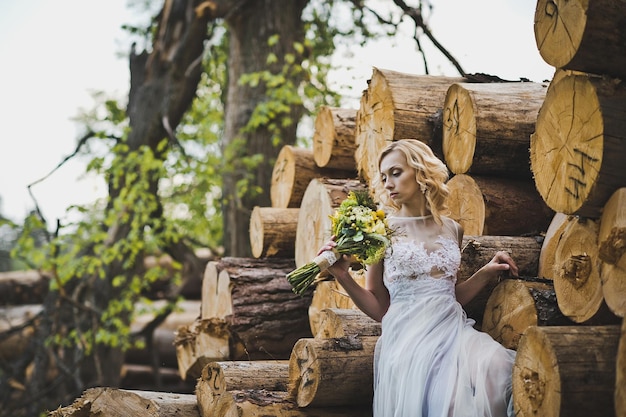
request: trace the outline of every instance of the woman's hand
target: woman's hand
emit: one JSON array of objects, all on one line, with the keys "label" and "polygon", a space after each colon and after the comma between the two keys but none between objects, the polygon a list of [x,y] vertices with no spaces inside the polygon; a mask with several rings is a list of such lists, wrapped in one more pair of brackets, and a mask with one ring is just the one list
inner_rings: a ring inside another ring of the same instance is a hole
[{"label": "woman's hand", "polygon": [[518,275],[518,268],[514,261],[508,253],[504,251],[498,251],[494,256],[483,268],[483,270],[488,277],[490,277],[490,280],[497,279],[501,279],[502,275],[508,271],[511,275],[517,277]]},{"label": "woman's hand", "polygon": [[[350,258],[346,255],[337,255],[337,260],[334,264],[327,268],[327,271],[331,274],[336,278],[345,273],[348,273],[349,268],[351,264]],[[337,244],[334,240],[336,236],[332,236],[330,240],[325,243],[320,249],[316,255],[319,255],[326,251],[330,251],[334,250]]]}]

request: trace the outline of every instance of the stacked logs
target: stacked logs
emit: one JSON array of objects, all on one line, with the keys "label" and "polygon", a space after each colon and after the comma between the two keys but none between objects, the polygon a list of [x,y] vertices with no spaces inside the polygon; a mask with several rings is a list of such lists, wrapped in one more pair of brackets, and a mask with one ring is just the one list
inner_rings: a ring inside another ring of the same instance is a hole
[{"label": "stacked logs", "polygon": [[530,138],[530,164],[536,187],[546,204],[557,213],[547,234],[541,268],[545,277],[553,283],[559,311],[578,326],[530,327],[520,339],[513,377],[515,408],[518,415],[572,416],[595,415],[626,415],[626,342],[623,317],[626,312],[625,200],[626,186],[626,138],[623,127],[626,120],[626,89],[623,82],[626,44],[618,34],[623,31],[624,2],[611,0],[595,2],[538,0],[535,16],[535,36],[540,53],[546,62],[555,67],[555,72],[537,116],[536,127]]},{"label": "stacked logs", "polygon": [[[406,108],[394,108],[398,102],[384,96],[405,97],[407,92],[393,91],[398,86],[409,84],[410,75],[375,69],[370,85],[380,89],[375,94],[367,89],[356,117],[355,154],[359,174],[357,178],[312,178],[302,194],[295,234],[295,262],[297,267],[311,259],[323,241],[329,238],[330,223],[328,217],[353,188],[368,188],[376,165],[361,159],[380,150],[380,145],[370,147],[379,134],[359,123],[364,120],[394,140],[393,127],[403,125],[393,117],[398,114],[417,124],[430,125],[424,138],[435,149],[440,149],[453,176],[450,181],[452,192],[450,204],[451,214],[466,230],[460,279],[466,278],[488,261],[496,250],[506,249],[517,261],[523,279],[506,279],[496,287],[487,288],[466,309],[478,326],[509,348],[518,349],[523,335],[530,328],[546,328],[563,329],[561,334],[577,336],[586,330],[605,329],[600,325],[614,323],[613,316],[595,317],[593,321],[581,321],[567,315],[558,307],[554,279],[539,273],[542,252],[556,245],[563,233],[562,222],[570,218],[550,208],[534,186],[528,151],[535,121],[546,94],[546,86],[529,83],[508,83],[481,85],[454,81],[444,96],[438,118],[436,109],[420,117],[416,114],[409,118]],[[332,369],[344,369],[348,376],[352,371],[343,360],[350,357],[358,373],[371,368],[371,362],[362,365],[362,350],[372,349],[376,335],[328,339],[333,333],[325,333],[323,317],[330,311],[351,311],[344,320],[352,320],[362,315],[335,281],[322,276],[313,294],[309,311],[310,328],[314,337],[299,339],[292,349],[289,383],[292,400],[302,409],[346,406],[346,397],[359,404],[370,402],[369,381],[354,384],[347,375],[343,382],[344,392],[333,383]],[[378,121],[373,108],[385,108],[385,103],[392,108],[380,113],[392,118],[395,123]],[[363,270],[352,272],[357,281],[363,282]],[[554,263],[554,256],[548,255],[543,264]],[[437,132],[442,132],[441,145],[437,147]],[[516,102],[515,110],[505,107],[508,102]],[[424,81],[423,77],[417,77],[413,85]],[[376,96],[378,102],[365,99]],[[581,324],[590,325],[578,331]],[[231,396],[238,390],[233,386]]]},{"label": "stacked logs", "polygon": [[[625,157],[622,123],[626,120],[621,82],[604,76],[623,77],[625,44],[619,34],[622,3],[618,0],[590,2],[538,0],[535,22],[537,44],[544,59],[557,69],[551,83],[512,83],[476,84],[465,78],[417,76],[375,68],[358,110],[321,108],[316,120],[313,151],[286,146],[274,166],[271,207],[255,208],[249,235],[256,260],[275,266],[283,258],[292,259],[290,268],[277,268],[272,274],[282,275],[310,260],[329,233],[328,216],[354,188],[368,188],[376,170],[376,157],[386,142],[403,138],[417,138],[429,144],[450,169],[450,215],[465,228],[459,279],[465,279],[490,259],[496,250],[508,250],[520,268],[520,279],[508,278],[482,292],[466,309],[476,326],[518,353],[512,375],[516,415],[531,416],[626,415],[626,328],[618,324],[624,316],[626,255],[625,165],[619,164]],[[270,338],[262,332],[246,339],[246,331],[260,325],[249,320],[252,314],[267,317],[246,299],[261,289],[246,290],[257,278],[247,279],[257,267],[247,259],[231,259],[215,265],[203,284],[203,308],[216,324],[225,323],[227,346],[244,355],[208,355],[203,365],[196,365],[197,414],[203,416],[370,416],[372,359],[381,326],[360,313],[337,282],[322,275],[313,292],[302,297],[308,309],[308,337],[293,337],[288,359],[253,359],[248,350],[254,340]],[[243,336],[236,335],[225,318],[241,315]],[[354,270],[352,275],[362,284],[364,271]],[[281,287],[277,300],[286,297]],[[220,293],[230,294],[223,303]],[[272,306],[267,297],[259,302]]]}]

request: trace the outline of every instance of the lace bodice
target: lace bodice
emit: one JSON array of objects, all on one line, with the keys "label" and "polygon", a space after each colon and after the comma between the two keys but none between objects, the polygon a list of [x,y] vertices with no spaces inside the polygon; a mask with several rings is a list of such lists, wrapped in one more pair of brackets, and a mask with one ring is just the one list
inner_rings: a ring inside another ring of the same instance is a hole
[{"label": "lace bodice", "polygon": [[[413,287],[418,280],[421,287],[423,285],[446,289],[453,293],[461,258],[460,250],[457,242],[449,231],[444,228],[439,235],[429,242],[415,237],[410,223],[407,234],[406,220],[399,227],[400,235],[392,239],[392,244],[387,250],[384,263],[384,281],[393,300],[398,294],[404,293],[409,287]],[[407,291],[412,294],[416,291]]]}]

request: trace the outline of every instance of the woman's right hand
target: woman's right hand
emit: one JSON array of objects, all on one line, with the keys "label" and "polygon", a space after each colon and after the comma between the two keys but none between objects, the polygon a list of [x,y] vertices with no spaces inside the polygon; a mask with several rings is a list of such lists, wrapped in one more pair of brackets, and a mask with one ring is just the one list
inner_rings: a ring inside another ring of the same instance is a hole
[{"label": "woman's right hand", "polygon": [[[347,255],[340,255],[335,263],[326,270],[336,278],[339,278],[342,274],[347,273],[351,264],[350,259]],[[320,249],[317,254],[318,255],[326,251],[331,251],[336,248],[337,244],[334,240],[335,236],[332,236],[330,240],[325,243]]]}]

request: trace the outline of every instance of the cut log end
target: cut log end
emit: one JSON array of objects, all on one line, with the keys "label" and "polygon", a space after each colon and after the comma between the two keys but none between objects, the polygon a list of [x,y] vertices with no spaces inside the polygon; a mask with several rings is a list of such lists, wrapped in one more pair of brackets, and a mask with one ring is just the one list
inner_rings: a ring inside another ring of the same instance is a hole
[{"label": "cut log end", "polygon": [[[586,12],[586,2],[577,1],[547,0],[538,0],[536,7],[534,21],[534,29],[536,44],[543,59],[548,63],[556,68],[564,67],[570,62],[578,50],[585,30]],[[563,16],[569,16],[564,20]]]},{"label": "cut log end", "polygon": [[556,250],[554,259],[555,273],[554,284],[560,309],[564,314],[575,322],[582,323],[592,319],[598,313],[603,302],[602,285],[600,277],[597,242],[598,222],[590,219],[580,219],[569,222],[561,237]]},{"label": "cut log end", "polygon": [[455,174],[463,174],[469,171],[473,160],[476,143],[476,120],[471,97],[468,91],[458,84],[454,84],[448,89],[444,103],[443,112],[443,138],[442,142],[444,157],[447,165],[451,172]]},{"label": "cut log end", "polygon": [[531,169],[534,175],[536,187],[548,206],[556,212],[594,218],[600,217],[602,209],[612,192],[621,186],[626,170],[622,157],[626,151],[626,143],[623,139],[623,130],[622,121],[608,103],[622,101],[626,93],[623,88],[615,87],[608,81],[595,79],[589,76],[577,75],[569,75],[561,78],[549,88],[543,105],[538,115],[535,132],[531,135],[530,148]]}]

